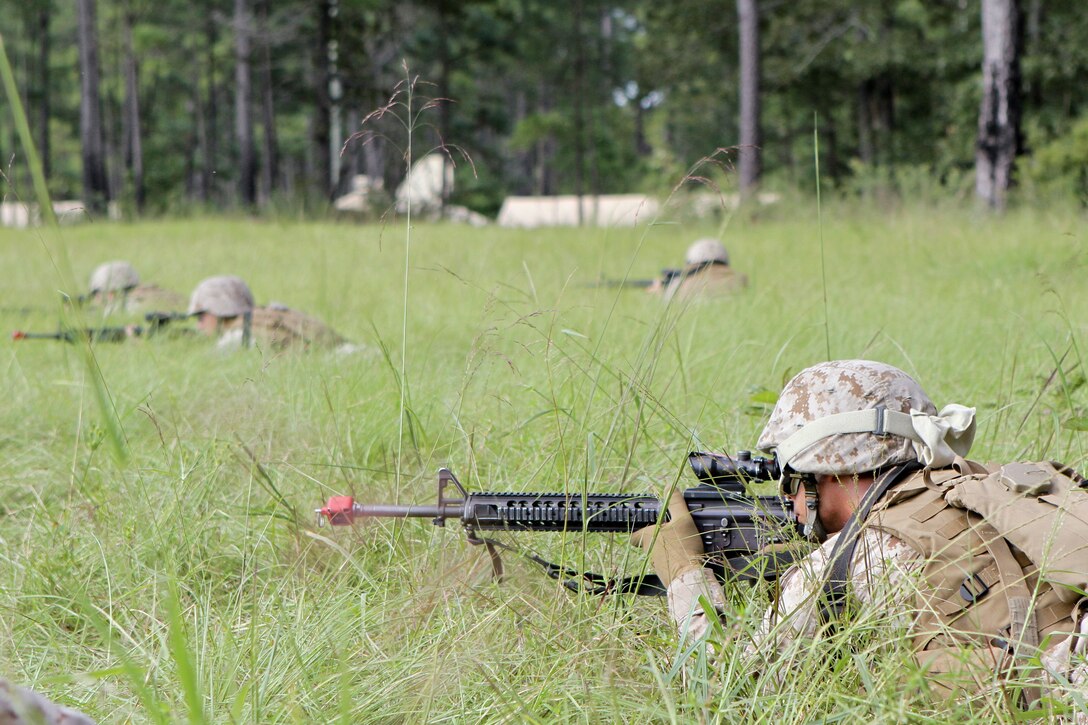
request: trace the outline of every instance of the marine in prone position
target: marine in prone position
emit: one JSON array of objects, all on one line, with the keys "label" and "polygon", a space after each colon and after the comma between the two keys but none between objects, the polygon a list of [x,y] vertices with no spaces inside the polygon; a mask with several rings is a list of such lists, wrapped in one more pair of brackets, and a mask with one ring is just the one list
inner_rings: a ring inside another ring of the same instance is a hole
[{"label": "marine in prone position", "polygon": [[132,264],[126,261],[118,260],[101,264],[92,272],[89,282],[89,293],[79,299],[90,309],[101,310],[103,314],[129,313],[155,311],[176,311],[184,308],[185,300],[182,295],[155,285],[142,283],[138,274]]},{"label": "marine in prone position", "polygon": [[[920,385],[902,370],[876,361],[846,360],[819,364],[799,372],[784,388],[757,445],[778,458],[781,493],[791,500],[799,525],[819,546],[782,575],[776,602],[765,612],[756,639],[745,647],[757,669],[761,658],[785,656],[790,647],[809,642],[816,647],[823,636],[864,613],[887,616],[905,630],[915,657],[937,694],[1000,693],[1022,707],[1081,701],[1088,692],[1088,624],[1081,595],[1088,587],[1088,496],[1084,479],[1068,468],[1050,462],[985,465],[965,458],[975,435],[974,409],[952,404],[938,410]],[[632,543],[649,549],[653,568],[666,585],[669,611],[683,636],[703,638],[729,609],[722,585],[706,565],[702,543],[683,499],[672,498],[668,523],[636,531]]]},{"label": "marine in prone position", "polygon": [[667,301],[678,300],[688,301],[718,298],[731,295],[747,287],[747,277],[731,268],[727,250],[718,239],[704,238],[692,243],[686,251],[684,268],[677,270],[670,270],[647,288],[647,292],[660,295]]},{"label": "marine in prone position", "polygon": [[364,347],[351,343],[323,322],[309,315],[276,303],[265,306],[256,306],[249,286],[240,277],[227,275],[208,278],[199,283],[192,293],[187,313],[197,318],[197,329],[205,335],[217,338],[219,348],[226,349],[255,346],[275,350],[290,350],[327,349],[347,353],[361,351]]}]

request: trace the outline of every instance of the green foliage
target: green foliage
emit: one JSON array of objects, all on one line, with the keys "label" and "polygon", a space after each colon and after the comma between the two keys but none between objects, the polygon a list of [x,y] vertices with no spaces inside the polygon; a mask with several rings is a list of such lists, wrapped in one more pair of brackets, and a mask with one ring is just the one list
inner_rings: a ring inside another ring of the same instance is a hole
[{"label": "green foliage", "polygon": [[1067,133],[1038,147],[1026,169],[1028,179],[1042,191],[1052,194],[1073,195],[1083,203],[1088,201],[1088,114],[1077,120]]},{"label": "green foliage", "polygon": [[[451,99],[427,131],[427,143],[458,144],[479,163],[460,200],[489,213],[509,194],[628,191],[664,191],[694,163],[738,143],[737,27],[735,6],[704,0],[678,3],[584,0],[569,8],[540,0],[473,0],[469,2],[339,0],[336,19],[322,18],[326,4],[291,0],[266,5],[250,1],[257,18],[252,51],[252,105],[259,140],[274,129],[278,175],[260,195],[268,212],[281,203],[317,216],[327,213],[331,116],[326,41],[336,41],[336,68],[343,92],[339,114],[345,136],[390,96],[406,62],[433,95]],[[761,4],[762,145],[765,187],[811,195],[811,117],[821,118],[821,162],[829,187],[867,198],[898,199],[920,189],[925,197],[959,197],[973,168],[979,109],[981,38],[979,4],[914,0],[799,0],[788,3]],[[148,214],[232,206],[236,181],[233,3],[223,0],[164,1],[98,0],[102,101],[113,194],[131,210],[134,191],[125,151],[124,17],[132,17]],[[1088,53],[1079,0],[1024,4],[1023,115],[1028,142],[1021,175],[1029,199],[1082,193],[1079,119],[1085,114]],[[0,0],[0,17],[10,19],[4,37],[37,143],[49,135],[48,186],[57,198],[78,198],[81,192],[79,62],[73,5],[52,0]],[[351,146],[342,158],[343,174],[373,173],[391,194],[403,178],[403,132],[383,127],[384,139],[367,150]],[[11,128],[0,125],[7,195],[26,197],[30,180]],[[264,129],[263,106],[266,95],[274,106],[273,129]],[[50,57],[44,70],[39,52],[47,38]],[[43,125],[37,114],[47,102],[50,119]],[[272,164],[260,147],[262,169]]]},{"label": "green foliage", "polygon": [[536,144],[557,136],[566,136],[569,132],[569,121],[560,113],[553,111],[530,114],[517,123],[509,141],[511,149],[526,151],[532,149]]}]

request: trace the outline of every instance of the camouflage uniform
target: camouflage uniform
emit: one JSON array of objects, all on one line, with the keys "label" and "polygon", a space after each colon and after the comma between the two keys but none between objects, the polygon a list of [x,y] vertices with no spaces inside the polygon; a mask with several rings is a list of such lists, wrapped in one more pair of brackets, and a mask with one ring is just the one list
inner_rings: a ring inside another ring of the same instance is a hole
[{"label": "camouflage uniform", "polygon": [[53,703],[35,692],[16,686],[5,680],[0,679],[0,725],[94,725],[94,721],[77,711]]},{"label": "camouflage uniform", "polygon": [[747,276],[736,272],[731,267],[718,263],[688,266],[664,287],[663,298],[667,301],[675,300],[686,301],[727,297],[747,287]]},{"label": "camouflage uniform", "polygon": [[185,308],[186,302],[185,297],[176,292],[162,288],[156,285],[139,285],[126,293],[123,298],[123,311],[128,312],[138,313],[161,311],[165,312],[181,310]]},{"label": "camouflage uniform", "polygon": [[[909,628],[913,618],[914,588],[909,581],[916,579],[924,562],[911,547],[876,529],[865,529],[851,560],[849,580],[852,595],[863,610],[858,615],[890,616],[889,625],[900,630]],[[814,641],[823,625],[816,605],[825,580],[828,558],[838,539],[835,533],[811,554],[786,572],[780,580],[777,601],[765,612],[756,636],[746,647],[753,663],[774,658],[798,641]],[[710,631],[711,619],[699,603],[700,596],[715,606],[715,618],[726,614],[725,596],[720,583],[708,568],[681,575],[668,586],[667,595],[669,611],[680,632],[693,639],[703,638]],[[1053,638],[1039,658],[1049,678],[1049,696],[1061,699],[1067,688],[1059,684],[1066,680],[1082,696],[1088,693],[1088,617],[1082,616],[1075,623],[1070,620],[1067,635]],[[992,667],[981,686],[997,689],[1000,685],[992,680]],[[1076,722],[1088,723],[1088,715],[1080,714]]]},{"label": "camouflage uniform", "polygon": [[[942,571],[964,571],[940,556],[928,561],[920,551],[881,528],[895,507],[909,503],[912,489],[920,502],[927,492],[943,504],[943,490],[934,489],[936,479],[958,477],[965,468],[982,467],[963,460],[974,434],[973,410],[950,404],[939,412],[916,382],[897,368],[867,361],[835,361],[804,370],[786,386],[757,445],[775,453],[786,477],[803,474],[847,477],[879,470],[910,472],[900,465],[922,463],[926,467],[894,483],[876,502],[863,522],[845,571],[847,586],[862,615],[891,617],[889,624],[934,642],[930,627],[918,632],[911,628],[933,619],[934,611],[920,611],[917,595],[924,591],[931,606],[934,601],[924,577],[927,564],[937,564]],[[831,554],[843,533],[835,533],[780,578],[777,601],[765,612],[756,637],[746,648],[754,666],[784,653],[793,642],[815,640],[826,622],[821,606],[827,593]],[[933,688],[997,691],[1002,687],[997,674],[1017,661],[1000,632],[955,636],[955,623],[946,644],[916,651],[919,661],[930,667]],[[1030,700],[1042,693],[1061,698],[1072,688],[1074,700],[1088,695],[1088,619],[1077,606],[1067,605],[1062,619],[1039,604],[1039,612],[1050,617],[1038,657],[1043,669],[1026,672],[1038,686]],[[681,572],[667,583],[668,610],[683,635],[700,639],[708,633],[712,619],[726,611],[723,589],[709,568],[673,568]],[[817,517],[819,489],[842,484],[811,478],[803,483],[809,524]],[[939,519],[918,517],[915,529],[937,541],[954,536],[926,525]],[[971,601],[990,602],[979,606],[1004,606],[1005,600],[996,592],[986,601],[984,591]],[[949,653],[969,653],[970,663],[961,665]],[[710,603],[716,612],[705,612],[699,600]],[[1019,583],[1030,576],[1031,566],[1025,566]],[[1000,578],[993,586],[998,591],[1008,591]],[[936,675],[947,674],[967,679],[944,680]],[[1011,617],[1012,599],[1002,617]],[[1080,714],[1077,721],[1088,722],[1088,714]]]},{"label": "camouflage uniform", "polygon": [[187,314],[198,316],[203,333],[218,335],[218,347],[225,350],[236,349],[246,345],[277,351],[289,350],[330,349],[348,353],[361,351],[365,348],[350,343],[320,320],[277,303],[262,307],[254,306],[252,293],[244,281],[234,276],[222,276],[204,279],[193,292]]},{"label": "camouflage uniform", "polygon": [[[249,325],[250,345],[277,351],[286,350],[332,349],[351,353],[356,347],[320,320],[301,312],[279,305],[253,308]],[[219,343],[221,350],[240,347],[245,336],[245,319],[239,316],[224,324]]]}]

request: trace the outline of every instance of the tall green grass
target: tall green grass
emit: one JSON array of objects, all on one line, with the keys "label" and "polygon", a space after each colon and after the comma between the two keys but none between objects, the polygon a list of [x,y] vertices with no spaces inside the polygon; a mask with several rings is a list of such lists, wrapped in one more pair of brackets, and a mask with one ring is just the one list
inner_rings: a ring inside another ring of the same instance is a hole
[{"label": "tall green grass", "polygon": [[[927,696],[904,651],[869,622],[858,623],[854,641],[797,650],[753,676],[737,648],[726,645],[714,664],[678,643],[661,602],[571,595],[517,559],[507,559],[508,581],[493,583],[486,553],[425,521],[373,521],[350,529],[316,529],[308,513],[332,493],[368,500],[432,501],[437,467],[447,464],[473,489],[660,490],[692,479],[681,467],[690,446],[732,450],[752,446],[768,410],[768,395],[800,368],[826,358],[826,318],[835,356],[882,359],[915,374],[936,401],[978,405],[980,429],[973,456],[984,460],[1053,458],[1086,468],[1086,249],[1083,219],[1072,211],[1019,211],[994,220],[951,210],[905,208],[882,215],[824,200],[824,285],[813,208],[781,208],[731,222],[725,243],[752,286],[733,300],[669,307],[640,292],[583,287],[598,277],[647,276],[677,264],[687,243],[711,230],[663,223],[644,229],[514,231],[417,224],[413,230],[407,323],[402,316],[404,251],[393,233],[376,227],[213,220],[65,227],[56,232],[79,279],[104,259],[130,259],[145,278],[184,293],[209,274],[240,274],[263,303],[275,299],[317,315],[373,352],[364,356],[220,354],[200,340],[153,339],[93,348],[127,445],[127,459],[109,455],[109,426],[78,348],[47,342],[1,343],[0,474],[0,673],[104,721],[311,722],[815,721],[985,721],[1010,717],[992,701],[936,701]],[[7,271],[0,308],[39,306],[37,314],[0,313],[4,329],[55,327],[58,276],[35,231],[0,230],[0,268]],[[607,573],[639,571],[645,561],[622,537],[521,535],[508,540],[546,556]],[[722,640],[754,628],[768,593],[738,588]],[[400,440],[400,374],[412,380],[410,431]]]}]

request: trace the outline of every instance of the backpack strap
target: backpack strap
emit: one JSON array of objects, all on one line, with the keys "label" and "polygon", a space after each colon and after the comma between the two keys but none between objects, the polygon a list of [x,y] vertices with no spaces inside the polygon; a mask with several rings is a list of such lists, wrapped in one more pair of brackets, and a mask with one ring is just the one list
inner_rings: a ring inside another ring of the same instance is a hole
[{"label": "backpack strap", "polygon": [[242,341],[241,345],[243,349],[249,349],[252,339],[252,331],[253,315],[252,310],[248,310],[243,314]]},{"label": "backpack strap", "polygon": [[850,565],[860,536],[862,523],[867,519],[875,503],[896,483],[900,482],[909,474],[922,468],[921,463],[911,462],[894,467],[881,476],[868,490],[840,533],[830,555],[818,608],[820,620],[824,625],[832,625],[845,608]]},{"label": "backpack strap", "polygon": [[983,522],[977,526],[978,533],[982,536],[985,548],[994,560],[1006,595],[1010,617],[1010,632],[1008,644],[1013,651],[1028,650],[1022,654],[1031,656],[1039,644],[1039,635],[1035,614],[1032,608],[1032,595],[1026,584],[1023,570],[1012,553],[1008,543],[990,523]]},{"label": "backpack strap", "polygon": [[[1032,596],[1026,584],[1023,570],[1012,553],[1007,542],[990,523],[983,521],[976,528],[983,540],[985,548],[994,560],[1007,602],[1010,619],[1008,641],[1002,642],[998,639],[993,643],[1005,648],[1012,657],[1022,660],[1037,655],[1040,638]],[[1022,693],[1025,705],[1029,706],[1040,698],[1041,694],[1038,687],[1025,687]]]}]

